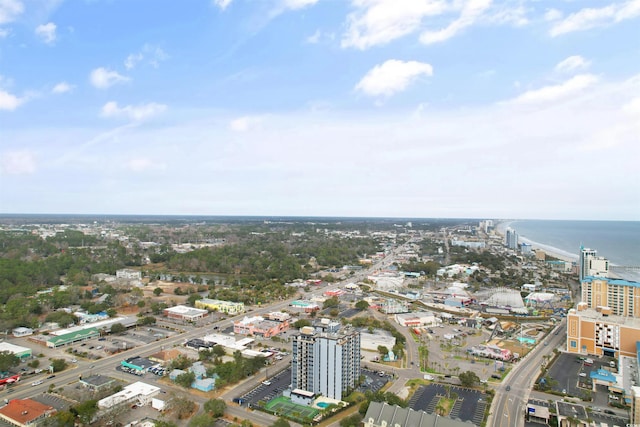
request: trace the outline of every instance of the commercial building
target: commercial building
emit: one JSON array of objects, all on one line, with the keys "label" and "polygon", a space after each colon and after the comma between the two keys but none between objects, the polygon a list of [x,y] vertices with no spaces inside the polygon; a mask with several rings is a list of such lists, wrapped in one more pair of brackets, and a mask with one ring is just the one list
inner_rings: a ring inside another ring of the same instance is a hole
[{"label": "commercial building", "polygon": [[136,382],[129,385],[119,392],[98,401],[98,408],[103,409],[108,409],[120,404],[136,404],[140,406],[150,405],[152,398],[159,394],[161,388],[141,382]]},{"label": "commercial building", "polygon": [[391,349],[395,346],[396,342],[396,338],[389,332],[384,330],[375,330],[374,333],[362,332],[360,333],[361,343],[361,349],[371,350],[374,351],[378,351],[378,347],[383,346],[389,349]]},{"label": "commercial building", "polygon": [[636,357],[637,353],[636,342],[640,341],[640,319],[612,314],[610,307],[599,307],[595,309],[588,308],[587,303],[578,303],[577,309],[570,309],[567,316],[567,352],[588,355],[619,357],[623,356]]},{"label": "commercial building", "polygon": [[205,299],[196,300],[195,303],[196,308],[206,309],[210,311],[216,311],[228,314],[233,314],[233,315],[241,313],[245,311],[244,303],[240,302],[233,302],[203,298]]},{"label": "commercial building", "polygon": [[33,335],[34,332],[33,329],[25,327],[19,327],[14,329],[13,328],[12,334],[16,337],[21,337]]},{"label": "commercial building", "polygon": [[8,352],[14,355],[22,360],[32,357],[32,350],[29,348],[20,346],[5,342],[0,342],[0,353]]},{"label": "commercial building", "polygon": [[113,386],[116,380],[112,378],[101,375],[96,374],[88,377],[80,377],[79,381],[83,386],[92,390],[97,391],[105,389]]},{"label": "commercial building", "polygon": [[247,317],[234,323],[234,332],[235,334],[259,336],[267,338],[270,338],[279,334],[289,329],[289,321],[287,320],[281,322],[273,320],[267,320],[260,316],[256,316],[252,317]]},{"label": "commercial building", "polygon": [[131,269],[121,269],[116,271],[116,278],[118,279],[133,280],[140,280],[142,279],[142,275],[140,271]]},{"label": "commercial building", "polygon": [[619,279],[614,279],[603,277],[586,277],[581,283],[581,299],[583,303],[586,303],[588,308],[595,309],[599,307],[607,307],[611,309],[611,313],[616,315],[634,317],[640,317],[640,283]]},{"label": "commercial building", "polygon": [[313,327],[302,327],[299,334],[293,338],[292,353],[292,379],[291,388],[318,394],[338,400],[342,400],[343,394],[349,389],[354,387],[360,376],[360,333],[352,329],[348,329],[338,333],[317,333]]},{"label": "commercial building", "polygon": [[51,406],[41,403],[31,399],[12,399],[4,406],[0,408],[0,419],[1,419],[13,425],[24,427],[37,425],[39,423],[44,419],[56,413],[56,409]]},{"label": "commercial building", "polygon": [[206,309],[202,309],[194,308],[182,305],[171,307],[163,310],[163,315],[171,319],[181,320],[193,322],[204,318],[208,316],[208,312]]},{"label": "commercial building", "polygon": [[48,348],[56,348],[64,345],[71,344],[77,342],[86,340],[100,336],[98,329],[94,327],[90,327],[92,328],[82,329],[66,333],[56,336],[54,336],[45,342]]},{"label": "commercial building", "polygon": [[430,312],[422,311],[424,312],[418,312],[399,314],[395,314],[395,319],[398,324],[402,326],[409,327],[436,325],[440,322],[434,313]]},{"label": "commercial building", "polygon": [[424,411],[417,411],[410,408],[404,408],[394,405],[390,405],[384,402],[371,402],[363,420],[363,427],[390,427],[401,426],[424,427],[470,427],[472,424],[434,414],[430,414]]},{"label": "commercial building", "polygon": [[289,304],[289,306],[295,308],[300,309],[307,313],[310,313],[314,311],[318,311],[320,308],[318,304],[314,302],[310,301],[302,300],[295,300]]},{"label": "commercial building", "polygon": [[581,246],[579,257],[579,279],[581,281],[590,276],[603,277],[607,277],[609,272],[609,261],[605,258],[597,256],[597,251]]}]

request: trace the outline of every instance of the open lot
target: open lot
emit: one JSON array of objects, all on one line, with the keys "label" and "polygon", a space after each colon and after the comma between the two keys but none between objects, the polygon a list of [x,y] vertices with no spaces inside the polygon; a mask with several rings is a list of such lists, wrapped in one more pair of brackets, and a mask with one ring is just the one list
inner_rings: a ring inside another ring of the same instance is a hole
[{"label": "open lot", "polygon": [[468,421],[480,426],[483,420],[487,402],[485,394],[479,391],[455,386],[447,386],[439,384],[431,384],[429,385],[420,387],[409,401],[409,408],[416,410],[422,410],[428,413],[434,413],[439,401],[441,397],[458,395],[456,400],[448,416],[454,419],[459,419],[466,422]]}]

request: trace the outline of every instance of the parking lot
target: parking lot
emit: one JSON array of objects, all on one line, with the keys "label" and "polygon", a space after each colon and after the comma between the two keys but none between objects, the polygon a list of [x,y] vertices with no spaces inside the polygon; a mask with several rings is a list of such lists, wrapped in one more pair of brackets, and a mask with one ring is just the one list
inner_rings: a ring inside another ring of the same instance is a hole
[{"label": "parking lot", "polygon": [[[570,396],[582,398],[592,389],[590,377],[590,373],[601,368],[611,370],[609,363],[614,359],[590,357],[593,361],[592,366],[587,366],[582,357],[573,354],[561,353],[551,367],[550,365],[548,376],[554,380],[551,385],[553,390]],[[597,387],[595,392],[590,392],[595,406],[608,406],[608,393],[605,387]]]},{"label": "parking lot", "polygon": [[479,391],[456,386],[447,386],[439,384],[431,384],[419,388],[409,401],[409,408],[416,410],[422,410],[428,413],[434,413],[439,401],[442,396],[449,396],[458,395],[448,417],[455,419],[459,419],[464,422],[471,422],[477,425],[481,425],[487,404],[487,400],[485,394]]},{"label": "parking lot", "polygon": [[365,376],[364,382],[359,386],[358,391],[364,392],[369,391],[376,392],[380,390],[386,384],[392,379],[392,376],[388,374],[380,374],[380,372],[366,369],[362,369],[361,374]]},{"label": "parking lot", "polygon": [[249,407],[256,406],[260,401],[267,402],[276,397],[280,396],[291,384],[291,369],[288,368],[266,379],[253,389],[247,393],[234,399],[235,402]]}]

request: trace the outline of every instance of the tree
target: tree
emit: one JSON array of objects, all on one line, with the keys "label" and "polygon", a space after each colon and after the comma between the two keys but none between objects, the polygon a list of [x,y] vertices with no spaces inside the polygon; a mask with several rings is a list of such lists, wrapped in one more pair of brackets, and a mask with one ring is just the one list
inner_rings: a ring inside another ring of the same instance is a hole
[{"label": "tree", "polygon": [[202,299],[202,296],[196,293],[192,294],[191,293],[187,299],[187,303],[191,306],[194,307],[196,301]]},{"label": "tree", "polygon": [[123,332],[126,330],[125,326],[120,323],[116,323],[111,325],[110,330],[111,334],[118,334]]},{"label": "tree", "polygon": [[331,298],[326,299],[323,304],[323,309],[339,307],[339,301],[337,297],[333,297]]},{"label": "tree", "polygon": [[162,295],[163,291],[161,288],[157,287],[153,290],[153,294],[156,296]]},{"label": "tree", "polygon": [[207,413],[202,413],[204,414],[199,414],[192,417],[191,418],[188,424],[188,427],[209,427],[215,424],[215,420]]},{"label": "tree", "polygon": [[286,419],[282,418],[278,418],[270,427],[290,427],[290,424]]},{"label": "tree", "polygon": [[9,370],[9,368],[17,366],[20,364],[20,359],[14,354],[8,351],[0,352],[0,371],[5,372]]},{"label": "tree", "polygon": [[293,323],[293,327],[299,329],[306,326],[311,326],[312,322],[307,319],[300,319]]},{"label": "tree", "polygon": [[177,427],[177,424],[173,422],[164,420],[154,420],[154,427]]},{"label": "tree", "polygon": [[169,402],[168,409],[174,413],[177,419],[179,420],[188,418],[194,411],[196,408],[196,404],[187,397],[178,396],[174,396]]},{"label": "tree", "polygon": [[384,357],[384,356],[388,355],[389,351],[387,347],[385,346],[379,345],[377,349],[380,354],[380,355]]},{"label": "tree", "polygon": [[214,417],[218,418],[223,416],[226,409],[226,403],[221,399],[211,399],[204,403],[204,409]]},{"label": "tree", "polygon": [[360,300],[355,304],[355,308],[359,310],[364,310],[368,309],[369,305],[369,303],[368,302],[364,300]]},{"label": "tree", "polygon": [[145,326],[155,324],[156,322],[156,318],[152,316],[145,316],[145,317],[138,319],[137,324],[141,326]]},{"label": "tree", "polygon": [[186,372],[184,373],[176,376],[174,382],[179,385],[185,388],[190,388],[192,384],[195,380],[195,374],[192,372]]},{"label": "tree", "polygon": [[340,421],[340,426],[343,427],[359,427],[363,418],[359,413],[355,413],[355,414],[349,417],[345,418]]},{"label": "tree", "polygon": [[92,400],[85,401],[70,409],[71,412],[77,415],[77,416],[82,423],[86,425],[90,424],[94,416],[98,410],[97,400]]},{"label": "tree", "polygon": [[58,372],[62,371],[67,368],[67,364],[66,360],[62,359],[54,359],[52,360],[51,361],[51,365],[53,369],[53,372]]},{"label": "tree", "polygon": [[476,373],[471,371],[467,371],[459,374],[459,379],[463,387],[471,387],[475,385],[480,382],[480,380]]}]

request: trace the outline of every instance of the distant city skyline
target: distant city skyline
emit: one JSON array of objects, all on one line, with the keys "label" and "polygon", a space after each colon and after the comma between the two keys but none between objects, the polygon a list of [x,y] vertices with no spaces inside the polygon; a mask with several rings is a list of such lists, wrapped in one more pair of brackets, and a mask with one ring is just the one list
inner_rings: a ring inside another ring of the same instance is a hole
[{"label": "distant city skyline", "polygon": [[516,218],[586,220],[640,220],[640,72],[640,0],[599,1],[503,0],[266,0],[136,1],[0,0],[0,213],[441,218]]}]

